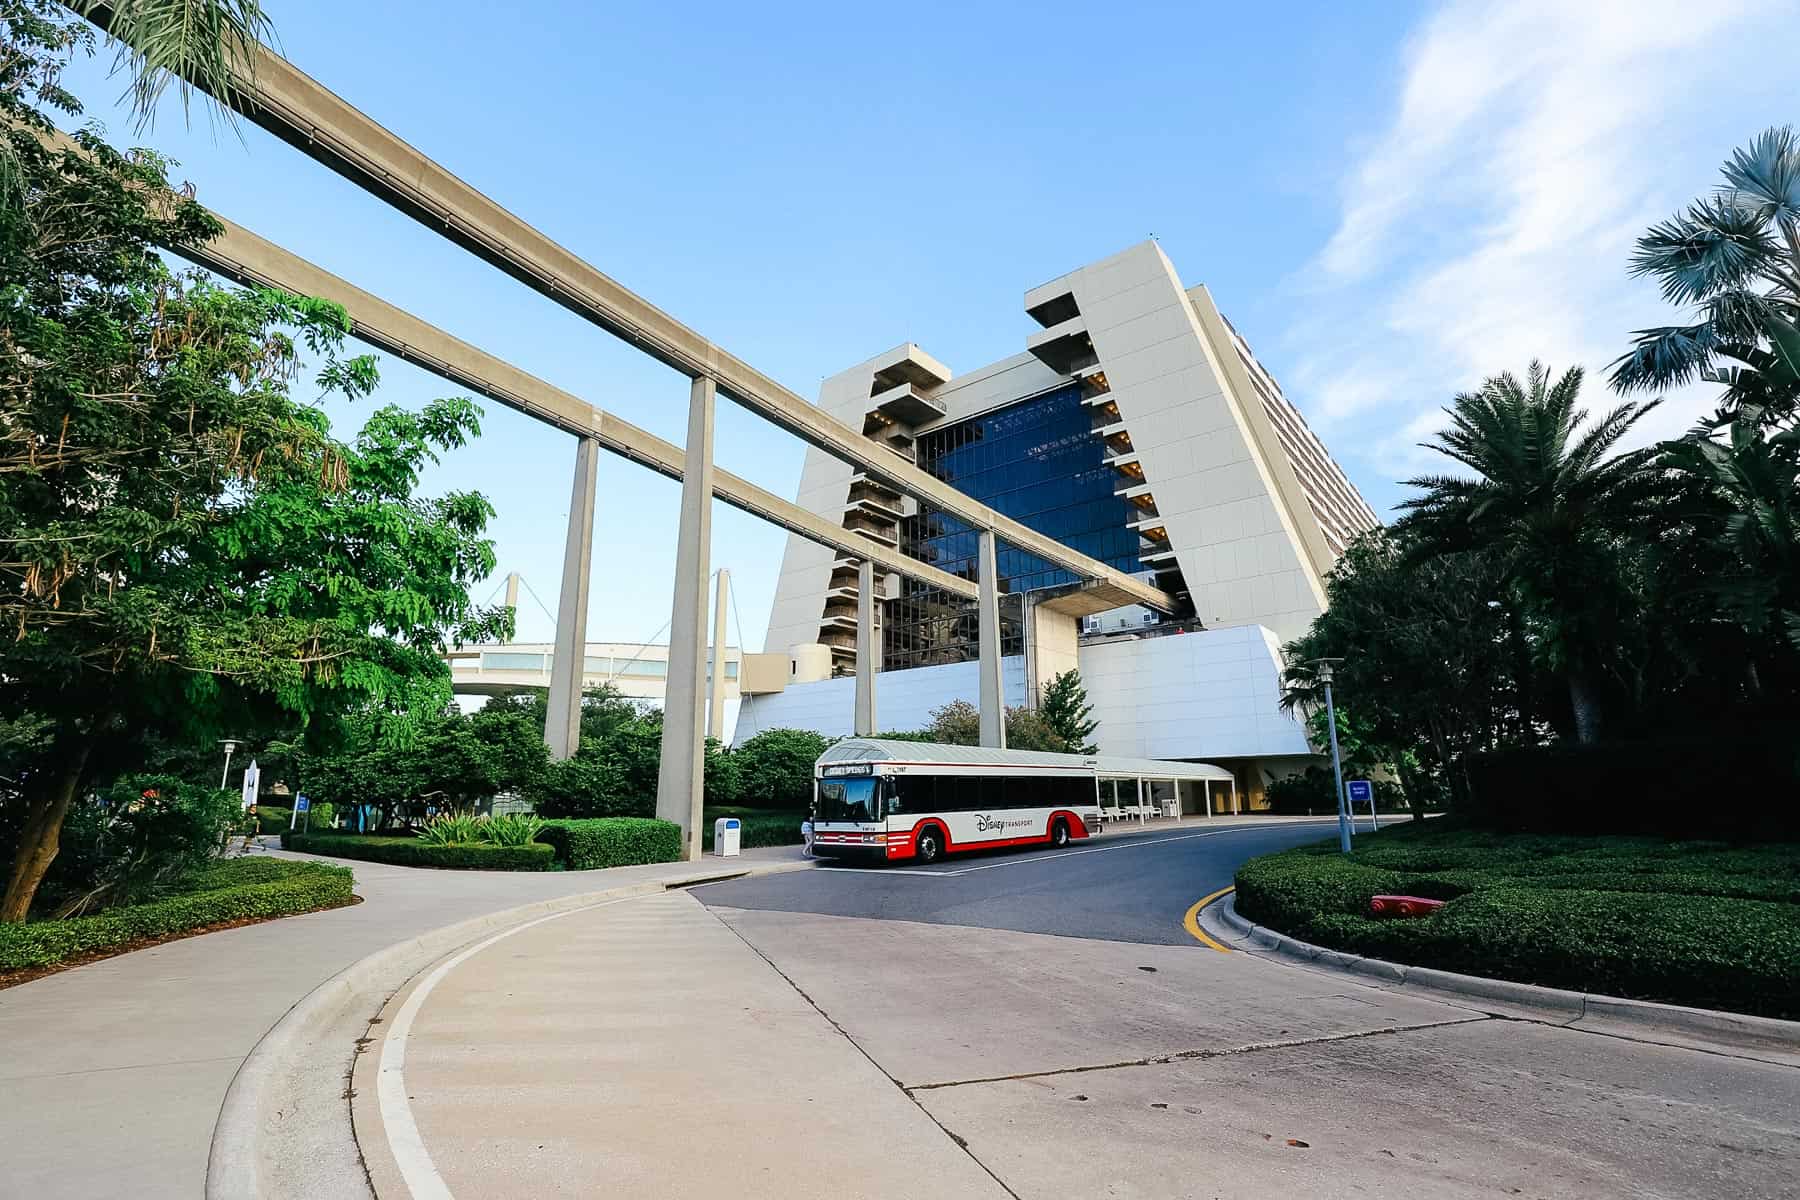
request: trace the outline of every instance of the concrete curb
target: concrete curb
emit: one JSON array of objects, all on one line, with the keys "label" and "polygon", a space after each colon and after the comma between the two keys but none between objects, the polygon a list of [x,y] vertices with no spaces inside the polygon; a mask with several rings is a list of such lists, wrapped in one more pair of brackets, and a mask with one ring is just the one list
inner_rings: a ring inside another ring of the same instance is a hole
[{"label": "concrete curb", "polygon": [[1237,912],[1233,895],[1202,910],[1199,921],[1215,937],[1247,952],[1275,956],[1322,969],[1361,975],[1379,985],[1422,990],[1524,1010],[1528,1019],[1540,1019],[1575,1028],[1750,1056],[1791,1064],[1800,1062],[1800,1022],[1593,994],[1388,962],[1323,948],[1250,922]]},{"label": "concrete curb", "polygon": [[[261,1148],[285,1121],[306,1116],[303,1108],[284,1105],[295,1058],[341,1022],[352,1018],[359,1036],[390,996],[420,969],[486,934],[533,918],[609,901],[647,896],[704,883],[812,868],[813,860],[709,869],[532,902],[457,922],[393,944],[359,959],[300,998],[258,1041],[235,1074],[224,1096],[208,1153],[205,1200],[262,1200],[294,1193],[292,1166],[276,1163]],[[346,1070],[356,1048],[347,1042],[342,1048]],[[345,1011],[360,1000],[374,1001],[356,1014]],[[348,1070],[333,1073],[341,1084]]]}]

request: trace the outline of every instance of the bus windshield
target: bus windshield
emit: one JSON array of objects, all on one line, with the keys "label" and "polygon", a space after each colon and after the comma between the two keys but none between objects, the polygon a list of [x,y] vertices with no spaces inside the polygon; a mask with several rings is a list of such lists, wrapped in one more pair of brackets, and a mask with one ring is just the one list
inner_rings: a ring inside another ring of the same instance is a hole
[{"label": "bus windshield", "polygon": [[815,820],[822,822],[872,822],[878,820],[876,800],[876,779],[869,777],[821,780],[818,786],[818,800]]}]

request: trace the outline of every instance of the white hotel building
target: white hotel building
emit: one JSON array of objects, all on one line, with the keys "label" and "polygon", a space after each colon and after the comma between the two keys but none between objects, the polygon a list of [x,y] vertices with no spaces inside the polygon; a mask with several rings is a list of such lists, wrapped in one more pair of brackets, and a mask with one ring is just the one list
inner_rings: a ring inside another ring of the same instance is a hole
[{"label": "white hotel building", "polygon": [[[1350,538],[1379,521],[1201,286],[1185,289],[1157,244],[1146,242],[1027,291],[1023,308],[1036,324],[1021,352],[959,376],[915,345],[904,345],[825,380],[818,405],[882,446],[1020,522],[1105,563],[1153,581],[1188,607],[1174,618],[1132,608],[1092,614],[1070,575],[1003,542],[1000,551],[1003,671],[1007,705],[1030,704],[1051,674],[1078,665],[1098,719],[1101,753],[1150,758],[1204,760],[1233,768],[1253,806],[1266,785],[1314,755],[1298,722],[1279,708],[1280,645],[1304,632],[1324,606],[1323,578]],[[836,736],[852,733],[857,564],[800,537],[789,537],[764,648],[788,659],[785,685],[775,692],[747,687],[737,731],[793,725]],[[978,695],[974,605],[894,575],[877,579],[882,660],[876,689],[878,729],[917,729],[940,704]],[[797,502],[950,572],[975,578],[976,532],[818,450],[808,451]]]}]

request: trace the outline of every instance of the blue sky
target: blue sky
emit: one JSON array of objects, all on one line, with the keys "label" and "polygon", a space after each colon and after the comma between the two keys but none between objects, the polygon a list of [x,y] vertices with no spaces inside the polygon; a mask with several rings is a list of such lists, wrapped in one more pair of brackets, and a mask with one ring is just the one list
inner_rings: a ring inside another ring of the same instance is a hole
[{"label": "blue sky", "polygon": [[[1591,404],[1610,402],[1598,375],[1633,329],[1666,317],[1652,288],[1624,276],[1632,236],[1714,182],[1723,156],[1766,125],[1797,120],[1788,59],[1800,13],[1788,0],[1302,5],[1090,4],[732,5],[513,6],[266,0],[285,56],[353,103],[631,288],[811,399],[824,375],[911,339],[960,372],[1018,351],[1031,325],[1019,303],[1026,288],[1154,234],[1188,283],[1204,282],[1378,511],[1404,494],[1394,481],[1436,465],[1416,447],[1453,393],[1534,358],[1589,366]],[[166,99],[154,130],[133,137],[106,50],[69,80],[116,140],[167,150],[206,204],[395,303],[674,442],[684,439],[686,382],[430,234],[253,127],[234,137]],[[478,488],[495,502],[500,572],[515,569],[555,604],[573,442],[489,402],[483,439],[445,460],[426,488]],[[649,640],[668,618],[678,486],[612,457],[602,459],[589,637]],[[720,505],[714,520],[714,564],[733,570],[745,642],[760,645],[785,535]],[[804,455],[799,443],[728,403],[720,403],[717,461],[778,493],[792,494]],[[380,400],[417,405],[448,386],[390,359]],[[1648,433],[1682,430],[1704,401],[1678,395]],[[521,638],[548,639],[552,621],[527,599],[520,612]],[[333,406],[345,434],[359,413]]]}]

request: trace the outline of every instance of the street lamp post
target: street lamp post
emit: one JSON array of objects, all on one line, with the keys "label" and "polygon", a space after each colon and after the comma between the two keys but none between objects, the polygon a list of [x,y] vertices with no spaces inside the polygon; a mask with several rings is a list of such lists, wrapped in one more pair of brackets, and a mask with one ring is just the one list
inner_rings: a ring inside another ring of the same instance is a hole
[{"label": "street lamp post", "polygon": [[222,791],[228,788],[229,767],[232,756],[238,744],[235,739],[224,739],[220,742],[224,749],[224,766],[222,771],[220,787]]},{"label": "street lamp post", "polygon": [[1324,687],[1327,706],[1329,737],[1334,775],[1341,852],[1350,853],[1352,848],[1352,833],[1347,811],[1335,719],[1332,686],[1335,664],[1342,659],[1323,658],[1316,660],[1318,678]]}]

